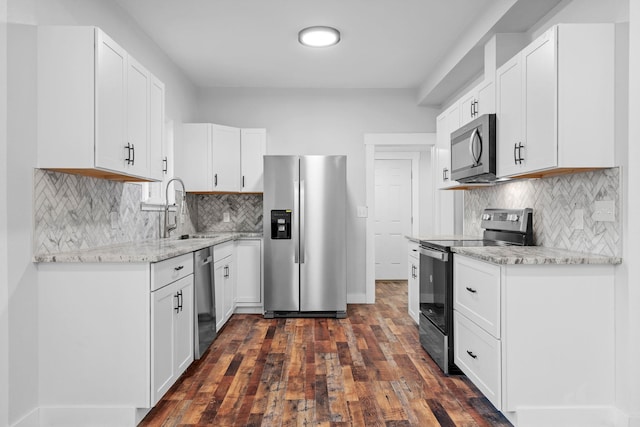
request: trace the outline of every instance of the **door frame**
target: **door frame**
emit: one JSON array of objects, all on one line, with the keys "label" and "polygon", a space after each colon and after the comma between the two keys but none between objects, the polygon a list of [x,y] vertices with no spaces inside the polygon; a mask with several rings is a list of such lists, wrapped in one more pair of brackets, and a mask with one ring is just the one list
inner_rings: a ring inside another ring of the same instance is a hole
[{"label": "door frame", "polygon": [[420,152],[426,148],[430,148],[436,144],[436,133],[368,133],[364,135],[365,153],[365,175],[367,216],[366,220],[365,265],[365,303],[375,304],[375,159],[412,159],[412,235],[418,235],[420,228],[419,201],[420,179],[419,168]]}]

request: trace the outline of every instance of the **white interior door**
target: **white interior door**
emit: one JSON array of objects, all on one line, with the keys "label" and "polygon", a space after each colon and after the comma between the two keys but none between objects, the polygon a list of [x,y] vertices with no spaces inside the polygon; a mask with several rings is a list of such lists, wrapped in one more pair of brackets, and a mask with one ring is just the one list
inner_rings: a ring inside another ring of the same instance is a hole
[{"label": "white interior door", "polygon": [[375,280],[407,280],[406,236],[411,234],[412,199],[411,194],[411,160],[396,160],[376,159],[375,165]]}]

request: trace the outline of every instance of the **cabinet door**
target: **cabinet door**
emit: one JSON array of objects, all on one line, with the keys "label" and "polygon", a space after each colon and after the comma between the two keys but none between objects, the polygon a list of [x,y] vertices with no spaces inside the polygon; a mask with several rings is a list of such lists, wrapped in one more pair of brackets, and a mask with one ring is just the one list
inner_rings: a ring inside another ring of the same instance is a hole
[{"label": "cabinet door", "polygon": [[419,265],[418,244],[410,241],[408,251],[408,293],[408,312],[411,318],[417,323],[419,323]]},{"label": "cabinet door", "polygon": [[151,74],[150,79],[149,116],[149,177],[161,181],[168,175],[168,151],[166,146],[165,133],[164,107],[165,99],[165,87],[163,83]]},{"label": "cabinet door", "polygon": [[477,94],[477,106],[476,110],[478,115],[496,113],[496,91],[495,84],[493,80],[489,80],[484,82],[479,86]]},{"label": "cabinet door", "polygon": [[125,148],[127,135],[126,120],[126,110],[127,98],[126,89],[127,67],[127,52],[101,31],[97,31],[96,66],[96,79],[95,83],[96,97],[96,118],[95,165],[99,167],[122,172],[126,171],[125,158],[129,151]]},{"label": "cabinet door", "polygon": [[469,93],[461,98],[459,102],[460,110],[460,125],[464,125],[474,119],[478,114],[478,105],[477,92],[478,91],[474,90]]},{"label": "cabinet door", "polygon": [[152,403],[154,404],[161,398],[174,382],[177,377],[175,369],[174,340],[176,335],[174,319],[178,305],[178,299],[176,286],[168,285],[160,289],[151,293],[152,302],[151,304],[152,340],[151,344],[152,394]]},{"label": "cabinet door", "polygon": [[219,332],[226,322],[225,315],[225,279],[226,265],[225,259],[214,263],[214,278],[215,300],[216,322],[216,331]]},{"label": "cabinet door", "polygon": [[213,191],[228,192],[236,192],[240,190],[240,129],[226,126],[216,125],[212,125],[212,149]]},{"label": "cabinet door", "polygon": [[225,312],[224,316],[225,318],[225,322],[230,318],[233,313],[235,309],[236,299],[236,284],[234,267],[235,267],[234,263],[232,258],[228,258],[226,264],[224,297],[225,299]]},{"label": "cabinet door", "polygon": [[149,141],[149,120],[150,116],[149,107],[150,76],[149,72],[132,57],[128,55],[127,62],[127,104],[126,108],[127,116],[127,139],[126,143],[130,145],[125,158],[125,167],[133,174],[144,177],[148,176],[150,168],[149,165],[150,160]]},{"label": "cabinet door", "polygon": [[190,275],[176,282],[176,290],[179,294],[179,311],[175,312],[174,317],[175,324],[174,329],[175,333],[174,346],[176,376],[180,376],[194,360],[194,324],[195,320],[194,311],[194,276]]},{"label": "cabinet door", "polygon": [[236,247],[237,265],[236,283],[237,295],[237,303],[246,303],[261,304],[261,240],[239,240]]},{"label": "cabinet door", "polygon": [[524,109],[523,113],[524,121],[524,149],[522,154],[525,172],[549,168],[557,165],[557,140],[556,136],[557,122],[557,101],[556,44],[555,32],[551,29],[522,51],[522,62],[524,82]]},{"label": "cabinet door", "polygon": [[240,162],[241,168],[241,192],[263,192],[263,157],[266,153],[266,129],[241,129],[241,158]]},{"label": "cabinet door", "polygon": [[520,55],[517,55],[497,70],[496,80],[497,88],[497,100],[496,104],[497,110],[497,175],[502,177],[515,174],[522,170],[522,165],[518,162],[519,144],[523,144],[522,133],[522,77]]},{"label": "cabinet door", "polygon": [[177,175],[183,179],[187,191],[213,191],[213,180],[211,160],[212,156],[211,149],[211,125],[204,123],[190,123],[183,125],[183,139],[180,163],[176,164],[178,171]]}]

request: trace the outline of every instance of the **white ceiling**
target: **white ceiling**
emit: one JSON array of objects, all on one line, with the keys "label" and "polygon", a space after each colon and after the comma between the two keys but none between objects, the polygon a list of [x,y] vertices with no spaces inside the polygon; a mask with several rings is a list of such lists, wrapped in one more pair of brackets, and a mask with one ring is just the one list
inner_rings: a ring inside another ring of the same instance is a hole
[{"label": "white ceiling", "polygon": [[[190,78],[198,87],[390,88],[418,88],[479,16],[491,7],[514,2],[507,0],[173,0],[116,0],[120,5]],[[315,25],[327,25],[337,27],[342,33],[342,41],[332,48],[318,49],[302,47],[296,39],[299,29]]]}]

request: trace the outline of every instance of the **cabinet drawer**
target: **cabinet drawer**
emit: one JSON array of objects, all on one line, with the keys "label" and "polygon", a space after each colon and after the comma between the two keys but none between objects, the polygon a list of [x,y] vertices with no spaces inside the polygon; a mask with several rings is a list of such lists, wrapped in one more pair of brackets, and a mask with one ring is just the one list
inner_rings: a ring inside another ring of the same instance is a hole
[{"label": "cabinet drawer", "polygon": [[419,259],[419,244],[415,242],[409,240],[408,245],[408,256],[417,260]]},{"label": "cabinet drawer", "polygon": [[193,252],[159,262],[151,264],[151,290],[153,291],[188,275],[193,273]]},{"label": "cabinet drawer", "polygon": [[497,409],[501,410],[501,361],[500,340],[493,337],[473,323],[460,313],[454,311],[454,347],[455,363],[468,377]]},{"label": "cabinet drawer", "polygon": [[500,267],[495,265],[456,255],[454,255],[454,309],[462,313],[479,326],[496,338],[500,338]]},{"label": "cabinet drawer", "polygon": [[221,244],[215,245],[213,250],[214,262],[216,262],[229,256],[233,254],[234,245],[234,241],[229,241]]}]

